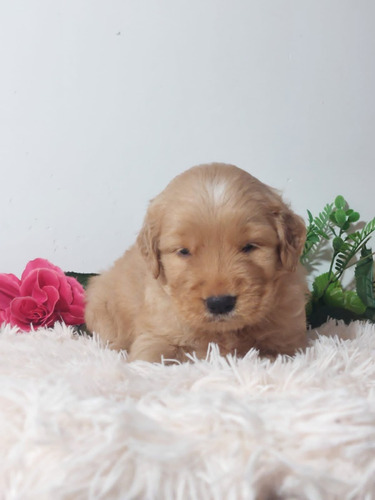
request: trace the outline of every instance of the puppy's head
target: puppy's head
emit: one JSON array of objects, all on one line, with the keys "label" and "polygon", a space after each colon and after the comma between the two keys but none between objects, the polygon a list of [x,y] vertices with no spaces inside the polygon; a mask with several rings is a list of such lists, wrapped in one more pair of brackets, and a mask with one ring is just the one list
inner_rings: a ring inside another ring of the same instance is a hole
[{"label": "puppy's head", "polygon": [[175,178],[160,195],[151,202],[137,243],[155,279],[159,279],[164,289],[170,296],[180,317],[192,327],[199,329],[228,331],[259,323],[274,305],[276,283],[281,276],[295,271],[304,244],[305,228],[302,219],[293,213],[276,192],[246,172],[231,165],[211,164],[192,168]]}]

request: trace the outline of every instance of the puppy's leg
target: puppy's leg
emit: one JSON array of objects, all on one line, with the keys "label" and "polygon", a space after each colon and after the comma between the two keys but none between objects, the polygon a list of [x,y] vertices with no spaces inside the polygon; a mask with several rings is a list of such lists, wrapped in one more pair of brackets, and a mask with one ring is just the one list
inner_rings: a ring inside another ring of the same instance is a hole
[{"label": "puppy's leg", "polygon": [[85,315],[86,325],[89,331],[93,333],[99,334],[104,343],[108,343],[110,348],[119,350],[128,347],[120,342],[117,335],[117,326],[112,316],[108,312],[105,301],[97,303],[93,300],[86,309]]},{"label": "puppy's leg", "polygon": [[140,360],[152,362],[161,362],[162,357],[165,359],[177,359],[178,347],[170,344],[166,339],[145,333],[138,336],[130,347],[129,354],[129,361]]},{"label": "puppy's leg", "polygon": [[124,295],[119,287],[118,273],[114,269],[106,272],[99,276],[92,278],[86,291],[86,299],[85,320],[88,330],[101,336],[99,337],[113,349],[128,349],[131,343],[133,326],[132,321],[132,316],[128,310],[132,305],[128,297]]}]

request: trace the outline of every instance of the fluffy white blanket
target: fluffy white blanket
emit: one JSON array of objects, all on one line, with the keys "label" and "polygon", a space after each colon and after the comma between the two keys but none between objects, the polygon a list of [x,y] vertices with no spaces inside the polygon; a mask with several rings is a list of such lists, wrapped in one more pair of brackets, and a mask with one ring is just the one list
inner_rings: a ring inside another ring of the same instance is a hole
[{"label": "fluffy white blanket", "polygon": [[349,326],[330,322],[322,327],[306,352],[291,358],[279,358],[274,362],[260,359],[255,351],[250,351],[245,359],[222,358],[214,345],[205,360],[169,366],[141,362],[127,363],[125,355],[108,350],[96,340],[74,334],[72,329],[58,324],[54,329],[22,334],[5,326],[0,333],[0,497],[7,500],[110,499],[224,499],[309,499],[313,500],[374,499],[375,493],[375,327],[368,324],[353,323]]}]

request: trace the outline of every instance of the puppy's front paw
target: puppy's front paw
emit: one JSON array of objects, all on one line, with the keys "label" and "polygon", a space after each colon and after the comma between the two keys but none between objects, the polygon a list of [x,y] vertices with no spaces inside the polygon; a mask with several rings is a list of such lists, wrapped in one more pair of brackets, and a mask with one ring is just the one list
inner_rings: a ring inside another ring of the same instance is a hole
[{"label": "puppy's front paw", "polygon": [[136,339],[131,346],[130,349],[128,358],[129,362],[137,360],[141,360],[159,364],[163,360],[175,360],[176,358],[177,350],[175,346],[171,345],[163,339],[158,338],[154,336],[144,334],[136,338]]}]

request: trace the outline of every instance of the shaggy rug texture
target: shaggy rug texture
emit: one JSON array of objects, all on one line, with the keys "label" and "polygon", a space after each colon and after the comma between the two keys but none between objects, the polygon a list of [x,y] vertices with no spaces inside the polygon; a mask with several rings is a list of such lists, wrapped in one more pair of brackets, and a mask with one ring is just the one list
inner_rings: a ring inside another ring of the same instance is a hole
[{"label": "shaggy rug texture", "polygon": [[128,364],[125,353],[111,352],[97,340],[75,334],[72,328],[61,325],[26,334],[4,326],[0,332],[0,498],[7,500],[153,499],[210,500],[262,499],[312,500],[375,499],[375,326],[355,322],[348,326],[329,322],[311,334],[310,348],[292,358],[280,357],[273,362],[259,358],[254,349],[243,359],[221,357],[216,346],[211,346],[206,360],[167,366],[138,361]]}]

